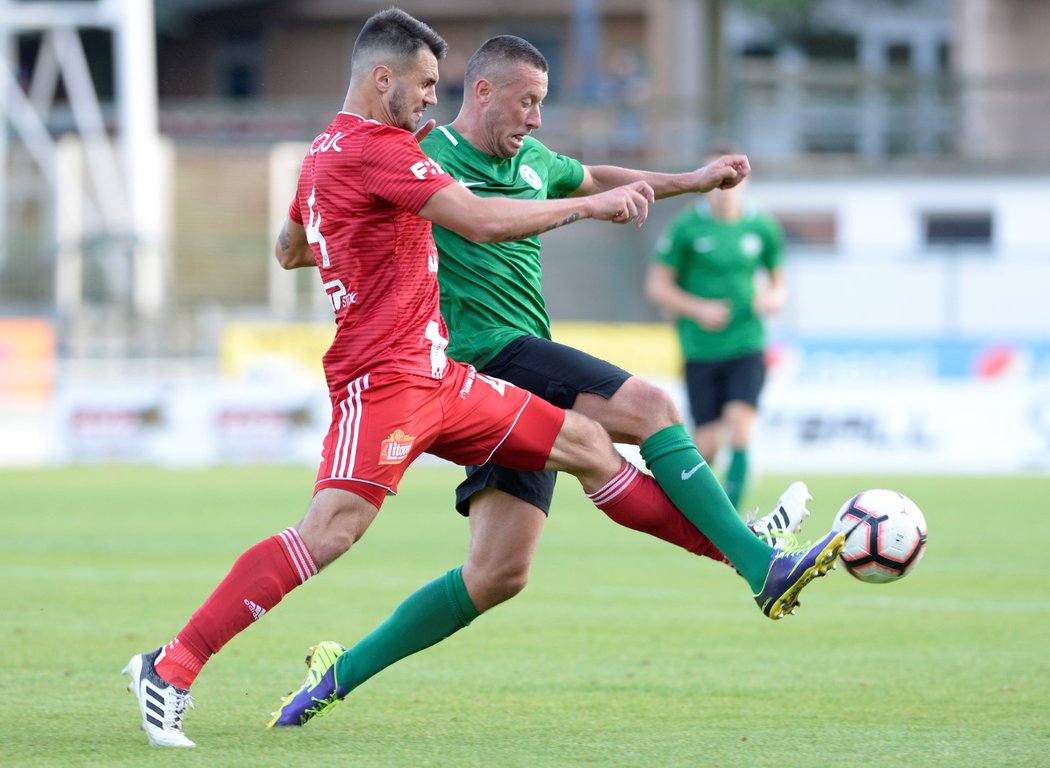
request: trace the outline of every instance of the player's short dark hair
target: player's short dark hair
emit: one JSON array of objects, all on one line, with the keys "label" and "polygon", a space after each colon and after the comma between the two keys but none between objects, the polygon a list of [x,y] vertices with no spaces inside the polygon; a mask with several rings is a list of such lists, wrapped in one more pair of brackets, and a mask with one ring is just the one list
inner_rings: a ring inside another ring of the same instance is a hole
[{"label": "player's short dark hair", "polygon": [[373,15],[366,21],[356,39],[351,59],[351,69],[357,66],[368,55],[381,52],[403,61],[411,59],[425,46],[440,60],[445,56],[448,47],[446,41],[429,26],[399,8],[393,7]]},{"label": "player's short dark hair", "polygon": [[524,63],[543,72],[548,72],[548,62],[541,52],[525,39],[511,35],[499,35],[488,40],[471,56],[467,63],[464,78],[465,89],[469,91],[477,81],[483,78],[491,79],[495,71],[504,69],[509,64]]}]

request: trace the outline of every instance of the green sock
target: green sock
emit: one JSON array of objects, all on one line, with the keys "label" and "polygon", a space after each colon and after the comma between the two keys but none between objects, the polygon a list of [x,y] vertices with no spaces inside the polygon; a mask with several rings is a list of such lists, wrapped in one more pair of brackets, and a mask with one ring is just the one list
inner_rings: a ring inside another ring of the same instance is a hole
[{"label": "green sock", "polygon": [[734,448],[731,454],[730,462],[726,473],[724,485],[726,494],[733,506],[739,510],[741,500],[745,486],[748,468],[748,453],[746,449]]},{"label": "green sock", "polygon": [[641,455],[661,487],[678,509],[705,535],[716,545],[748,582],[754,595],[760,591],[764,583],[773,549],[767,543],[757,538],[747,527],[728,498],[722,486],[695,446],[683,425],[672,425],[650,436],[641,446]]},{"label": "green sock", "polygon": [[403,658],[437,643],[466,626],[479,615],[466,590],[461,573],[462,567],[458,567],[420,588],[403,601],[383,623],[340,656],[335,665],[336,682],[347,692],[352,690],[383,669]]}]

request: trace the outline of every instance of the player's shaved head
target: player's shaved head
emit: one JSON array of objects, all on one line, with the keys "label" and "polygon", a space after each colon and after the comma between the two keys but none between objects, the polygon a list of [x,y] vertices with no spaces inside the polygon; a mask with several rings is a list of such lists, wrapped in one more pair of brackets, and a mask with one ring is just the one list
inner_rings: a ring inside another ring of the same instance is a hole
[{"label": "player's shaved head", "polygon": [[420,50],[426,48],[439,60],[444,58],[448,47],[446,41],[429,26],[398,8],[392,8],[375,14],[366,21],[355,42],[351,59],[351,79],[365,76],[377,65],[385,65],[395,72],[400,73],[415,60]]},{"label": "player's shaved head", "polygon": [[542,53],[528,41],[512,35],[501,35],[489,39],[472,55],[467,64],[464,77],[464,91],[469,94],[476,83],[483,78],[498,87],[502,87],[517,77],[520,64],[525,64],[542,72],[548,72],[548,63]]}]

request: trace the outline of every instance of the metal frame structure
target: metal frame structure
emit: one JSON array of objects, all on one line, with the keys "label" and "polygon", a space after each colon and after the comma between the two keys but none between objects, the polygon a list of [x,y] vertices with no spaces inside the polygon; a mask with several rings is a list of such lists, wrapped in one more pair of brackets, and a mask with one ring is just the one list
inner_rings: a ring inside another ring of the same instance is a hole
[{"label": "metal frame structure", "polygon": [[[60,313],[77,310],[82,301],[80,243],[86,233],[129,243],[132,267],[131,300],[138,316],[154,317],[164,304],[165,270],[163,255],[163,157],[159,140],[153,0],[72,0],[67,2],[0,0],[0,242],[5,248],[15,200],[8,183],[12,162],[11,139],[21,142],[46,186],[56,253],[56,302]],[[113,129],[109,130],[78,32],[85,29],[101,29],[113,34],[114,76]],[[56,107],[56,89],[62,83],[82,154],[63,147],[75,145],[53,136],[47,127]],[[41,42],[34,65],[28,73],[16,72],[17,38],[27,34],[40,34]],[[0,263],[13,255],[0,252]]]}]

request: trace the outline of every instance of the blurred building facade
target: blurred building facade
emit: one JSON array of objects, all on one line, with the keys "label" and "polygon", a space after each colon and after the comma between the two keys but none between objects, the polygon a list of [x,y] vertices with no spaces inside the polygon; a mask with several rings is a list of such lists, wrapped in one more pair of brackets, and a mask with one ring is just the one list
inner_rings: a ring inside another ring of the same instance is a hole
[{"label": "blurred building facade", "polygon": [[[778,216],[787,234],[791,302],[776,323],[760,461],[777,468],[1003,470],[1050,467],[1050,318],[1043,293],[1050,280],[1050,230],[1043,221],[1050,194],[1050,5],[1043,0],[625,0],[405,1],[398,4],[432,24],[450,42],[434,118],[454,117],[467,55],[492,34],[515,33],[536,43],[552,64],[541,140],[584,161],[677,170],[692,168],[709,142],[732,142],[750,155],[755,172],[748,198]],[[51,461],[313,461],[327,406],[317,361],[331,333],[329,307],[308,269],[289,274],[276,267],[271,249],[305,146],[342,103],[352,43],[363,20],[390,3],[365,0],[140,0],[0,1],[0,463]],[[618,325],[557,330],[639,373],[674,383],[673,339],[640,290],[650,250],[663,224],[689,199],[656,204],[643,230],[585,223],[545,235],[545,291],[554,321]]]},{"label": "blurred building facade", "polygon": [[[1050,24],[1050,7],[1037,0],[899,0],[876,4],[853,0],[775,3],[756,0],[545,0],[529,3],[407,0],[400,5],[432,23],[450,42],[450,55],[443,65],[442,103],[434,110],[439,118],[452,117],[466,58],[487,36],[514,33],[533,41],[552,62],[551,85],[544,135],[568,152],[637,157],[653,165],[672,166],[713,139],[733,138],[759,159],[786,162],[818,156],[841,158],[854,165],[904,157],[972,162],[1013,162],[1018,169],[1050,166],[1050,147],[1042,126],[1050,109],[1046,80],[1050,58],[1042,33]],[[293,4],[247,0],[162,0],[158,5],[160,95],[167,106],[163,129],[173,135],[214,135],[236,131],[239,138],[290,139],[310,131],[344,89],[350,48],[362,20],[386,3],[301,2]]]},{"label": "blurred building facade", "polygon": [[[530,3],[404,0],[401,6],[433,24],[450,42],[435,118],[454,117],[466,58],[485,38],[501,32],[526,36],[544,52],[552,66],[541,138],[554,148],[587,161],[681,170],[692,165],[710,141],[731,141],[752,156],[756,199],[782,214],[797,256],[834,264],[856,257],[890,259],[899,270],[918,258],[943,257],[945,240],[959,239],[966,254],[1047,256],[1049,234],[1037,226],[1027,235],[1013,234],[1028,226],[1028,207],[1003,209],[993,189],[1050,172],[1050,52],[1041,32],[1050,26],[1050,4],[1036,0],[904,0],[875,4],[854,0],[779,3],[754,0],[539,0]],[[349,53],[361,22],[388,3],[365,0],[155,0],[157,121],[162,147],[128,164],[148,168],[165,225],[148,234],[128,229],[97,204],[77,206],[75,185],[90,186],[91,147],[57,139],[76,127],[75,82],[40,75],[51,59],[44,54],[70,41],[41,27],[0,26],[5,43],[0,52],[19,86],[38,101],[50,82],[50,104],[38,127],[66,148],[47,169],[29,155],[13,121],[5,119],[3,216],[0,291],[5,314],[44,314],[56,320],[63,345],[75,356],[118,354],[212,354],[224,319],[234,315],[315,318],[320,311],[309,276],[274,275],[270,257],[275,212],[281,211],[293,171],[274,148],[289,143],[291,155],[331,118],[345,91]],[[659,224],[678,204],[658,205],[649,228],[627,237],[580,226],[548,238],[551,314],[577,319],[658,320],[637,286]],[[877,225],[863,238],[835,199],[813,202],[813,181],[838,180],[872,193],[851,204],[878,209],[890,183],[865,186],[864,179],[970,189],[952,205],[917,204],[888,245]],[[74,24],[94,88],[101,125],[115,131],[122,118],[115,31]],[[119,6],[127,0],[48,3],[0,1],[0,20],[34,6]],[[575,295],[576,275],[586,271],[608,276],[605,294]],[[151,284],[133,251],[146,239],[156,247]],[[601,252],[600,266],[578,255]],[[6,118],[17,110],[16,100],[6,99]]]}]

